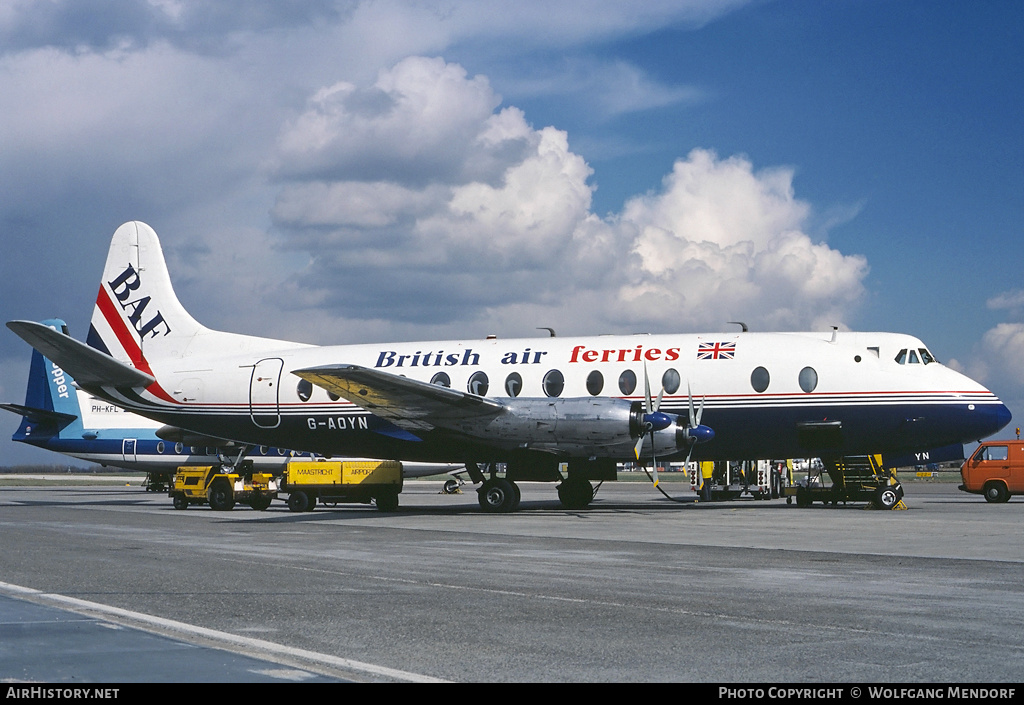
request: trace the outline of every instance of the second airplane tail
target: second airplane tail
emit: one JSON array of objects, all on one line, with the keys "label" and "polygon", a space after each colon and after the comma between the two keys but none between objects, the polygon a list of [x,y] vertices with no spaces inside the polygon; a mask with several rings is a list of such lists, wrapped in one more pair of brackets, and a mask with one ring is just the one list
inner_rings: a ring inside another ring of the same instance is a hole
[{"label": "second airplane tail", "polygon": [[[14,440],[27,441],[55,436],[74,424],[81,425],[79,397],[71,377],[60,367],[46,358],[37,350],[33,349],[24,405],[0,404],[0,408],[22,415],[22,422],[13,437]],[[66,324],[58,318],[41,322],[42,324],[67,334]]]}]

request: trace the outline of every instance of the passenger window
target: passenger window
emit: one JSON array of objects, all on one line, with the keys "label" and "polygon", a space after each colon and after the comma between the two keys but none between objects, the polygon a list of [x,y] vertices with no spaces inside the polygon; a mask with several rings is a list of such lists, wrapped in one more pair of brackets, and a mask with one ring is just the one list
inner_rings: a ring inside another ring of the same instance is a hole
[{"label": "passenger window", "polygon": [[588,376],[586,382],[586,387],[589,394],[596,396],[600,394],[603,389],[604,380],[601,372],[594,370]]},{"label": "passenger window", "polygon": [[313,387],[312,383],[305,379],[300,379],[297,386],[297,394],[299,399],[304,402],[308,401],[312,395]]},{"label": "passenger window", "polygon": [[165,445],[163,441],[159,441],[157,444],[156,449],[159,454],[163,454],[165,450]]},{"label": "passenger window", "polygon": [[436,385],[448,388],[450,388],[451,384],[450,378],[448,374],[444,372],[438,372],[431,378],[430,383]]},{"label": "passenger window", "polygon": [[898,364],[902,365],[906,363],[907,349],[902,349],[897,355],[895,359]]},{"label": "passenger window", "polygon": [[803,391],[809,393],[814,391],[818,382],[818,377],[816,371],[810,367],[804,367],[799,374],[799,385]]},{"label": "passenger window", "polygon": [[545,395],[549,397],[559,397],[564,389],[564,378],[561,372],[557,370],[551,370],[544,375],[542,384]]},{"label": "passenger window", "polygon": [[681,380],[679,373],[674,369],[671,368],[666,370],[662,378],[662,387],[668,395],[675,394],[679,388]]},{"label": "passenger window", "polygon": [[620,391],[623,395],[631,395],[635,390],[637,382],[636,374],[631,370],[626,370],[619,376],[618,384]]},{"label": "passenger window", "polygon": [[767,389],[770,383],[770,375],[766,368],[762,367],[758,367],[751,373],[751,383],[752,387],[756,392],[761,393]]},{"label": "passenger window", "polygon": [[489,381],[487,375],[481,371],[477,371],[469,378],[468,385],[468,392],[481,396],[486,396],[489,386]]},{"label": "passenger window", "polygon": [[516,372],[512,372],[506,377],[505,384],[505,391],[509,397],[517,397],[522,390],[523,381],[521,375]]}]

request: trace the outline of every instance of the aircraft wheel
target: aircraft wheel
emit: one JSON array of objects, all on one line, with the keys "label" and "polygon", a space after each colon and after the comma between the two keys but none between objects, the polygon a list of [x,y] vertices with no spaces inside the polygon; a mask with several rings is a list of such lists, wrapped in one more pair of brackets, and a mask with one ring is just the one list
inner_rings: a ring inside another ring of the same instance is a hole
[{"label": "aircraft wheel", "polygon": [[1005,485],[999,482],[991,482],[984,487],[984,496],[987,502],[994,503],[1003,503],[1009,500],[1010,495]]},{"label": "aircraft wheel", "polygon": [[210,489],[209,500],[211,508],[218,511],[229,511],[233,509],[235,502],[231,487],[225,481],[215,481]]},{"label": "aircraft wheel", "polygon": [[593,487],[590,482],[586,480],[569,478],[561,483],[557,488],[559,499],[565,509],[582,509],[587,507],[593,499]]},{"label": "aircraft wheel", "polygon": [[290,511],[295,512],[304,512],[310,510],[310,497],[303,491],[297,491],[290,494],[287,501],[287,505]]},{"label": "aircraft wheel", "polygon": [[486,513],[501,513],[514,511],[518,506],[516,487],[513,483],[502,478],[495,478],[484,481],[478,491],[478,498],[480,506]]},{"label": "aircraft wheel", "polygon": [[459,488],[459,481],[453,478],[446,481],[443,486],[443,492],[446,494],[455,494]]},{"label": "aircraft wheel", "polygon": [[188,508],[189,504],[188,499],[184,495],[178,494],[173,496],[172,502],[174,509],[179,510],[183,510]]}]

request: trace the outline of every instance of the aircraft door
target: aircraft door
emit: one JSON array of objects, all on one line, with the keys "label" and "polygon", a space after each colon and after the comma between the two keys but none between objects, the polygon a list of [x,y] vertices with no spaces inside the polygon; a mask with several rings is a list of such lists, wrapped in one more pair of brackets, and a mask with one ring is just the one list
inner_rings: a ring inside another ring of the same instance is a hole
[{"label": "aircraft door", "polygon": [[280,424],[279,389],[281,373],[283,366],[283,360],[279,358],[268,358],[259,361],[254,365],[250,385],[250,413],[253,423],[257,426],[263,428],[277,428]]},{"label": "aircraft door", "polygon": [[133,463],[137,462],[137,456],[136,451],[137,439],[129,439],[124,439],[122,444],[123,458],[125,462]]}]

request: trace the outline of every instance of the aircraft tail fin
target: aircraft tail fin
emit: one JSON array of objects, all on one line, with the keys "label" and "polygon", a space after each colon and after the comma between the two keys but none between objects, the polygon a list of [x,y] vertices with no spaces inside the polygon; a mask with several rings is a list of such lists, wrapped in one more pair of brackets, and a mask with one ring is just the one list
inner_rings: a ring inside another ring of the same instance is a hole
[{"label": "aircraft tail fin", "polygon": [[[0,404],[1,408],[23,416],[22,422],[14,436],[13,440],[25,440],[29,438],[52,437],[73,423],[80,422],[80,407],[77,390],[73,384],[73,379],[59,366],[43,356],[38,350],[33,349],[24,405],[10,404]],[[41,322],[48,328],[62,331],[63,336],[68,334],[66,324],[58,318]]]},{"label": "aircraft tail fin", "polygon": [[236,351],[272,347],[301,347],[301,345],[212,330],[200,324],[187,312],[175,294],[159,239],[150,226],[137,220],[120,225],[112,237],[87,340],[88,345],[122,362],[148,374],[153,373],[148,362],[161,359],[189,357],[231,349]]},{"label": "aircraft tail fin", "polygon": [[179,302],[173,289],[160,242],[154,230],[143,222],[133,221],[121,225],[113,234],[86,343],[118,360],[142,370],[148,371],[147,358],[182,357],[189,340],[207,330],[190,315]]}]

